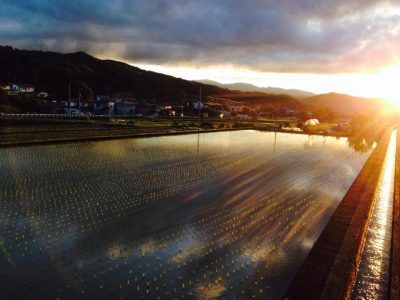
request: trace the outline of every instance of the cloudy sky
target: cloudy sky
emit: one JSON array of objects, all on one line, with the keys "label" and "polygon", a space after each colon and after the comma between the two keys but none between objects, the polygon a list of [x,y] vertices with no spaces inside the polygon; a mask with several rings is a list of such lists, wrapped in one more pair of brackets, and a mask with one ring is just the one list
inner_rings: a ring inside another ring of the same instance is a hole
[{"label": "cloudy sky", "polygon": [[278,86],[288,88],[298,88],[316,92],[336,91],[368,96],[396,97],[394,77],[399,76],[400,34],[400,1],[344,0],[251,0],[247,1],[239,0],[91,0],[0,0],[0,44],[26,49],[35,49],[68,52],[82,50],[100,58],[118,59],[143,68],[162,72],[189,79],[211,79],[223,82],[247,82],[262,86]]}]

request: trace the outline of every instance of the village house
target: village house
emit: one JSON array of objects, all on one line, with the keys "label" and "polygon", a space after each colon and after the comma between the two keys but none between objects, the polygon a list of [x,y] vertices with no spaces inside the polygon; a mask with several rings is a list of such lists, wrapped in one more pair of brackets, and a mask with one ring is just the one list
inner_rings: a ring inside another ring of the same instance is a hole
[{"label": "village house", "polygon": [[205,107],[203,102],[198,100],[192,102],[193,109],[197,110],[202,109]]},{"label": "village house", "polygon": [[0,84],[0,89],[4,91],[9,91],[11,90],[11,86],[10,84],[2,83],[4,84]]},{"label": "village house", "polygon": [[115,94],[111,97],[114,102],[117,103],[125,101],[130,101],[128,102],[136,103],[136,97],[133,93],[127,92],[120,92]]},{"label": "village house", "polygon": [[232,113],[235,112],[235,113],[239,113],[243,112],[243,106],[240,104],[227,104],[226,106],[228,111]]},{"label": "village house", "polygon": [[219,117],[222,118],[227,117],[231,117],[231,113],[228,111],[220,110],[219,113]]},{"label": "village house", "polygon": [[135,115],[137,116],[141,116],[155,114],[155,109],[156,105],[154,104],[149,103],[145,101],[144,102],[138,103],[136,106],[135,111]]},{"label": "village house", "polygon": [[110,96],[100,95],[96,97],[96,101],[94,103],[94,113],[100,115],[113,115],[114,113],[115,103],[111,98]]},{"label": "village house", "polygon": [[251,116],[250,116],[246,114],[237,114],[237,118],[239,119],[243,119],[247,120],[251,119]]},{"label": "village house", "polygon": [[174,112],[174,116],[178,116],[183,117],[184,115],[184,106],[183,104],[181,105],[173,105],[170,110]]},{"label": "village house", "polygon": [[135,115],[137,106],[136,99],[133,94],[127,93],[120,93],[113,96],[105,95],[98,95],[95,100],[94,105],[94,114],[101,115]]},{"label": "village house", "polygon": [[11,87],[11,91],[21,93],[33,93],[35,91],[35,87],[33,85],[27,84],[12,84]]},{"label": "village house", "polygon": [[47,98],[48,97],[48,93],[46,92],[42,92],[44,91],[40,92],[37,94],[37,97],[42,98]]},{"label": "village house", "polygon": [[64,114],[76,116],[83,115],[83,114],[88,112],[89,108],[89,103],[86,101],[78,99],[73,99],[69,100],[62,101],[64,104]]},{"label": "village house", "polygon": [[115,114],[118,115],[134,115],[135,113],[136,105],[137,104],[131,101],[127,101],[123,100],[123,101],[116,102],[114,105]]},{"label": "village house", "polygon": [[160,105],[156,105],[158,106],[155,106],[155,111],[154,109],[155,113],[160,114],[164,109],[165,111],[165,107]]},{"label": "village house", "polygon": [[54,114],[65,114],[64,107],[65,109],[65,105],[64,101],[58,101],[52,100],[54,101],[50,101],[46,104],[45,105],[45,113]]},{"label": "village house", "polygon": [[320,124],[319,120],[314,118],[315,119],[310,119],[306,120],[304,124],[306,125],[313,126]]}]

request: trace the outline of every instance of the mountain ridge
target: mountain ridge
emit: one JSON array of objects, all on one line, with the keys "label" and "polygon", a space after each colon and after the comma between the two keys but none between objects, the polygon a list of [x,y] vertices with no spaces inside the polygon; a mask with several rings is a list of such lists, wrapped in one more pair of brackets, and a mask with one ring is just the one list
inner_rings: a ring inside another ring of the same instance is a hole
[{"label": "mountain ridge", "polygon": [[286,94],[296,98],[303,99],[311,97],[317,95],[314,93],[297,89],[288,89],[276,87],[261,87],[251,84],[243,82],[239,82],[224,84],[216,81],[205,79],[201,79],[199,80],[194,80],[197,82],[213,85],[223,88],[226,88],[232,90],[239,90],[245,92],[260,92],[270,94]]},{"label": "mountain ridge", "polygon": [[322,94],[300,100],[303,104],[312,108],[320,108],[324,107],[343,115],[352,115],[363,112],[372,112],[375,110],[382,108],[382,102],[376,99],[372,98],[368,98],[360,97],[344,94],[333,92]]}]

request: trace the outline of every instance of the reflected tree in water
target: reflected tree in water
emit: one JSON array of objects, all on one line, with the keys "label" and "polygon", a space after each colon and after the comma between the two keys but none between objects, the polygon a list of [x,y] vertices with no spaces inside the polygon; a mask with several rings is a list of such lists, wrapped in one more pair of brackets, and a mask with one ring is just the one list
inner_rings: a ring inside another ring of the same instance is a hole
[{"label": "reflected tree in water", "polygon": [[348,137],[348,145],[352,148],[357,152],[364,153],[372,149],[375,144],[376,144],[377,140],[373,137],[369,136],[356,135],[352,135]]},{"label": "reflected tree in water", "polygon": [[378,142],[384,131],[390,123],[390,120],[385,118],[381,116],[374,116],[370,114],[362,114],[364,115],[359,115],[354,118],[353,119],[350,124],[350,128],[348,130],[348,145],[353,148],[357,152],[364,153],[372,149],[377,142]]}]

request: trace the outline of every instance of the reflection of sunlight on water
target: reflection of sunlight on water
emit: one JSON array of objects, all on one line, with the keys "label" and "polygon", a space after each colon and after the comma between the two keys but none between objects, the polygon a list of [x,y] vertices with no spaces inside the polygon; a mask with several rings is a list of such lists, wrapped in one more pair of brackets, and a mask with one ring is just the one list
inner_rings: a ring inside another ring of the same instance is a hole
[{"label": "reflection of sunlight on water", "polygon": [[199,284],[196,287],[196,294],[198,298],[198,299],[205,300],[212,299],[216,299],[224,293],[225,289],[224,283],[222,282],[213,282],[209,283],[205,283]]},{"label": "reflection of sunlight on water", "polygon": [[257,263],[259,261],[265,260],[268,256],[273,250],[273,247],[261,246],[257,246],[257,247],[245,249],[244,255],[250,257],[253,263]]},{"label": "reflection of sunlight on water", "polygon": [[372,217],[368,229],[363,253],[358,270],[357,278],[352,297],[354,299],[385,299],[387,295],[387,289],[389,277],[390,253],[393,201],[394,178],[396,149],[396,136],[397,130],[393,130],[385,159],[385,160],[375,200]]},{"label": "reflection of sunlight on water", "polygon": [[105,147],[100,143],[93,143],[93,149],[98,153],[100,153],[106,156],[122,157],[120,158],[122,158],[126,156],[128,150],[125,144],[120,142],[119,143],[115,143],[114,142],[113,147]]},{"label": "reflection of sunlight on water", "polygon": [[301,242],[301,245],[305,250],[310,251],[313,246],[315,242],[313,239],[308,238],[304,238]]}]

